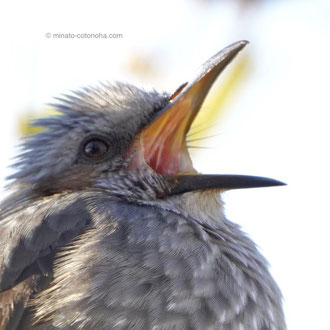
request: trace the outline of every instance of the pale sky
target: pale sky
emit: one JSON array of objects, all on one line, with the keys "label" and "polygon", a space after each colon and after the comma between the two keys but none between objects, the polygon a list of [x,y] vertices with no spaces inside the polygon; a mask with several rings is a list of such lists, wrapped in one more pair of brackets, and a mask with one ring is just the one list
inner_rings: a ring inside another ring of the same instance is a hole
[{"label": "pale sky", "polygon": [[[231,1],[214,1],[208,5],[201,1],[92,1],[14,1],[0,4],[1,28],[0,79],[2,111],[0,179],[10,172],[6,169],[16,151],[13,146],[18,143],[17,120],[24,111],[41,111],[53,97],[88,84],[94,85],[99,81],[124,80],[142,85],[171,91],[190,78],[201,64],[220,49],[239,39],[250,40],[248,48],[253,64],[250,74],[227,106],[226,115],[216,129],[221,134],[207,142],[214,149],[206,149],[194,154],[194,165],[202,173],[232,173],[270,176],[288,183],[286,187],[234,191],[225,193],[226,211],[229,219],[240,224],[258,245],[271,264],[273,274],[282,290],[289,329],[327,329],[330,288],[329,246],[330,217],[328,197],[329,178],[330,106],[329,96],[330,56],[330,4],[328,0],[292,1],[267,1],[245,14]],[[156,73],[143,79],[126,70],[132,52],[151,57]],[[46,33],[122,33],[123,39],[84,39],[79,40],[46,38]]]}]

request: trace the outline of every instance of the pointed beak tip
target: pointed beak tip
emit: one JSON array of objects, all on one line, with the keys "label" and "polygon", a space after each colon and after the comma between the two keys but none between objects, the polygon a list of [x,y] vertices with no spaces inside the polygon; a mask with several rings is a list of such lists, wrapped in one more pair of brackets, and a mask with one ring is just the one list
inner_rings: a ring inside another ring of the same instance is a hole
[{"label": "pointed beak tip", "polygon": [[241,49],[245,47],[248,43],[249,45],[249,41],[247,40],[240,40],[234,43],[230,46],[229,47],[237,48]]},{"label": "pointed beak tip", "polygon": [[275,182],[274,181],[274,186],[287,186],[288,184],[284,182],[276,180],[274,180]]},{"label": "pointed beak tip", "polygon": [[249,43],[249,41],[247,40],[241,40],[238,42],[244,45],[250,44]]},{"label": "pointed beak tip", "polygon": [[235,42],[227,47],[223,50],[218,53],[220,53],[224,51],[225,50],[229,51],[227,52],[233,54],[234,56],[249,44],[249,41],[247,40],[238,40],[240,41]]},{"label": "pointed beak tip", "polygon": [[257,186],[257,185],[254,187],[252,186],[251,188],[255,188],[262,187],[260,188],[275,187],[286,186],[287,184],[281,181],[280,181],[273,179],[268,179],[267,177],[267,181],[261,182],[260,186]]}]

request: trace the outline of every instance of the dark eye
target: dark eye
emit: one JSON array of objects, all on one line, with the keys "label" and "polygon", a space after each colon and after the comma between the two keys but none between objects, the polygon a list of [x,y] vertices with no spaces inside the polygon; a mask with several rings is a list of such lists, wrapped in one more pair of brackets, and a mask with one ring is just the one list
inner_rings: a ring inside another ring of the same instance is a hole
[{"label": "dark eye", "polygon": [[83,151],[85,155],[86,156],[91,159],[96,159],[100,158],[106,154],[108,150],[108,146],[107,143],[99,139],[95,139],[88,141],[85,145]]}]

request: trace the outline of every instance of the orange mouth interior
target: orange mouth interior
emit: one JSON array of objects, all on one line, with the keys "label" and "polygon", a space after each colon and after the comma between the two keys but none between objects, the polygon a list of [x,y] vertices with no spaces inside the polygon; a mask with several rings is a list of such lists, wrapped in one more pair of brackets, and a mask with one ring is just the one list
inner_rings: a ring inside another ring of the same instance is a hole
[{"label": "orange mouth interior", "polygon": [[190,103],[188,99],[183,99],[181,103],[169,108],[148,127],[139,134],[132,147],[135,153],[134,157],[131,163],[131,167],[137,167],[148,166],[158,173],[165,175],[173,175],[181,173],[195,173],[196,171],[193,167],[192,162],[187,149],[186,142],[186,135],[191,123],[191,116],[189,115]]}]

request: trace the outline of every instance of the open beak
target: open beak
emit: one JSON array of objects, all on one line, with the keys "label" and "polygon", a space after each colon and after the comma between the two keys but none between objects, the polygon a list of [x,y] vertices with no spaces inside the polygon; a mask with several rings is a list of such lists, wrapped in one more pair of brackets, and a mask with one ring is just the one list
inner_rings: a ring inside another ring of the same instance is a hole
[{"label": "open beak", "polygon": [[158,113],[149,126],[140,132],[133,146],[136,150],[136,154],[134,162],[137,167],[144,166],[148,166],[158,173],[163,175],[170,176],[174,179],[175,183],[172,193],[175,194],[202,189],[230,189],[260,187],[270,186],[283,185],[284,183],[268,178],[238,175],[206,175],[198,174],[193,167],[186,144],[186,136],[208,93],[213,83],[219,75],[235,57],[246,45],[248,41],[239,41],[227,47],[215,55],[202,65],[200,72],[197,77],[193,82],[183,84],[171,97],[168,105]]}]

